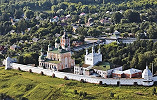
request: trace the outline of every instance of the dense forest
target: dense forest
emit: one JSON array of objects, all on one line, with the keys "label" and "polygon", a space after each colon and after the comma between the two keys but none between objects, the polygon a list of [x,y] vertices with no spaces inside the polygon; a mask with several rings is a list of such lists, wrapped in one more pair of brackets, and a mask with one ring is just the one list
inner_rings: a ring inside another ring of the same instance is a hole
[{"label": "dense forest", "polygon": [[[54,45],[56,37],[56,33],[62,36],[64,27],[69,34],[68,36],[71,38],[71,45],[74,40],[83,41],[86,36],[98,37],[104,35],[108,36],[109,33],[113,33],[116,29],[120,32],[122,37],[128,37],[131,32],[133,38],[142,39],[150,39],[150,40],[137,41],[132,44],[122,44],[112,43],[107,45],[101,46],[101,50],[103,54],[104,61],[108,61],[114,64],[121,65],[126,69],[132,67],[141,69],[145,69],[146,62],[151,67],[152,62],[157,69],[157,60],[156,56],[157,52],[157,48],[156,47],[157,43],[151,40],[153,39],[157,39],[157,0],[82,0],[20,0],[1,0],[0,5],[0,45],[8,48],[7,52],[0,54],[0,60],[2,60],[7,56],[16,57],[18,60],[18,62],[26,64],[29,63],[33,63],[38,64],[38,58],[40,50],[42,47],[46,52],[48,44]],[[75,58],[77,64],[81,64],[84,59],[83,52],[76,53]],[[57,16],[60,18],[63,18],[68,15],[70,15],[70,18],[64,21],[60,20],[57,22],[51,22],[50,20]],[[77,38],[72,37],[73,29],[72,25],[76,25],[80,26],[76,29]],[[19,45],[20,49],[14,51],[9,49],[9,45],[10,46],[14,44]],[[88,22],[89,18],[93,18],[93,25],[89,27],[85,27]],[[101,23],[100,20],[105,19],[109,21],[109,23]],[[32,41],[33,38],[38,38],[37,42]],[[80,16],[81,13],[85,13],[85,16]],[[61,24],[66,24],[64,26]],[[19,42],[22,40],[23,42]]]}]

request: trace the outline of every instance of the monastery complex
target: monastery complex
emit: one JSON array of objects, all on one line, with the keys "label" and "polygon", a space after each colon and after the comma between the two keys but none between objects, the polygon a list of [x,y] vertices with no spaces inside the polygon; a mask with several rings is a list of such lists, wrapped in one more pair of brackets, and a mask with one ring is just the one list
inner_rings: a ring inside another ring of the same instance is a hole
[{"label": "monastery complex", "polygon": [[[61,36],[61,38],[56,39],[54,48],[49,44],[48,46],[48,50],[46,55],[44,55],[43,49],[41,49],[41,53],[39,57],[39,65],[40,66],[36,67],[25,65],[15,63],[13,59],[9,57],[7,57],[4,61],[5,69],[19,69],[25,71],[30,71],[36,73],[42,73],[49,76],[56,75],[54,76],[59,78],[63,78],[67,77],[69,79],[88,82],[93,83],[100,83],[110,85],[133,85],[138,84],[136,85],[152,86],[157,79],[157,77],[153,76],[147,65],[145,70],[144,68],[144,71],[137,69],[133,68],[126,70],[122,71],[122,66],[113,68],[108,62],[103,62],[102,57],[102,55],[100,49],[100,44],[97,53],[95,50],[93,45],[92,50],[90,54],[86,48],[86,53],[84,58],[84,62],[86,62],[82,65],[75,65],[75,60],[71,57],[72,55],[70,49],[70,40],[67,35],[65,31],[64,32],[63,36]],[[74,72],[60,72],[65,69],[70,69]]]}]

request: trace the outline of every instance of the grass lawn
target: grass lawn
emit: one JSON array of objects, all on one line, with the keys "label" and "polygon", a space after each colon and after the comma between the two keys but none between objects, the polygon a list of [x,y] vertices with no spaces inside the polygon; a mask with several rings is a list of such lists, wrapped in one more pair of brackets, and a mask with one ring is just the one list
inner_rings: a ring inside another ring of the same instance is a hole
[{"label": "grass lawn", "polygon": [[[43,76],[38,74],[13,70],[4,70],[4,67],[0,67],[0,94],[3,93],[10,96],[16,100],[17,100],[21,97],[24,97],[30,100],[76,100],[83,99],[87,100],[91,99],[102,100],[111,100],[109,99],[115,100],[119,99],[124,100],[124,99],[131,100],[156,100],[157,96],[153,95],[152,94],[152,89],[155,87],[156,89],[156,86],[150,87],[136,86],[119,86],[121,87],[113,86],[109,86],[105,87],[95,84],[85,83],[81,83],[77,81],[71,80],[66,80],[55,78],[54,78],[47,76]],[[80,96],[79,95],[80,91],[88,93],[86,97]],[[110,97],[110,92],[114,93],[114,97]],[[77,90],[78,94],[74,94],[74,90]]]}]

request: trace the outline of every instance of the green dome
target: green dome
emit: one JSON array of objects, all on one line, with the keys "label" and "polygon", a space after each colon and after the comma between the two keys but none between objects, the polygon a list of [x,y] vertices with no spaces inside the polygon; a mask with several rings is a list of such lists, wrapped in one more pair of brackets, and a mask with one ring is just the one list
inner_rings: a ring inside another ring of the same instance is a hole
[{"label": "green dome", "polygon": [[40,58],[38,59],[44,60],[45,58],[43,55],[38,57]]},{"label": "green dome", "polygon": [[44,52],[42,48],[41,47],[41,52]]},{"label": "green dome", "polygon": [[48,47],[51,47],[51,44],[49,44]]},{"label": "green dome", "polygon": [[60,43],[60,39],[58,37],[55,42]]},{"label": "green dome", "polygon": [[68,47],[67,43],[65,46],[66,47]]},{"label": "green dome", "polygon": [[59,45],[59,49],[62,49],[61,45],[60,47]]}]

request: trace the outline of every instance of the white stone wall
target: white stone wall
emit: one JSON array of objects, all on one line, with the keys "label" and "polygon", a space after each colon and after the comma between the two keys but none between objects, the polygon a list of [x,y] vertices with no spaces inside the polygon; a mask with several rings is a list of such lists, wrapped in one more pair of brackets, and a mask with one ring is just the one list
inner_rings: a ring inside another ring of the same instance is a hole
[{"label": "white stone wall", "polygon": [[[78,75],[70,73],[61,72],[49,70],[50,69],[45,69],[38,67],[34,67],[26,65],[19,64],[15,63],[12,63],[11,65],[13,69],[17,69],[19,68],[24,71],[29,71],[31,68],[32,72],[37,73],[41,74],[39,73],[43,72],[45,75],[50,76],[54,75],[52,74],[54,73],[56,77],[60,78],[64,78],[65,76],[69,79],[71,79],[79,81],[82,79],[87,82],[92,83],[96,83],[98,84],[101,80],[103,84],[112,85],[117,85],[117,82],[120,82],[120,85],[134,85],[134,82],[137,82],[138,85],[144,85],[143,83],[144,79],[140,78],[142,79],[133,79],[125,78],[117,79],[109,78],[105,79],[101,78],[95,78],[88,76],[82,75]],[[157,81],[157,77],[154,77],[154,80]]]},{"label": "white stone wall", "polygon": [[155,81],[157,81],[157,76],[151,78]]}]

